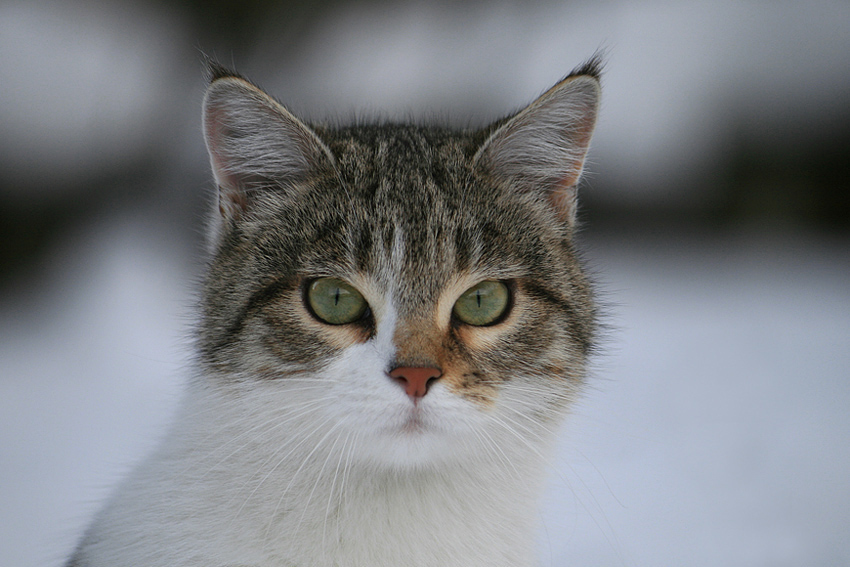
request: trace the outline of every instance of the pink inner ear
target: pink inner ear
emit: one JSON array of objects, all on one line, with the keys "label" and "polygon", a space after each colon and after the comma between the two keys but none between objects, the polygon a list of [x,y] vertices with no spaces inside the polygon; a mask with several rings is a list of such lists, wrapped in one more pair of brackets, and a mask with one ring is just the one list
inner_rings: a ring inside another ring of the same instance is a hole
[{"label": "pink inner ear", "polygon": [[248,201],[244,192],[226,188],[219,187],[219,211],[223,218],[230,219],[239,219],[248,207]]},{"label": "pink inner ear", "polygon": [[577,181],[577,177],[573,177],[571,183],[561,185],[549,194],[549,200],[558,216],[560,220],[571,223],[574,220],[577,200],[576,195],[575,181]]},{"label": "pink inner ear", "polygon": [[219,212],[224,219],[239,219],[248,207],[248,200],[244,190],[236,177],[230,173],[227,159],[223,153],[225,122],[227,113],[216,105],[206,108],[205,125],[206,140],[211,160],[211,164],[216,182],[219,190]]},{"label": "pink inner ear", "polygon": [[232,187],[232,180],[228,174],[220,148],[223,142],[222,129],[222,118],[226,114],[219,109],[215,107],[207,109],[205,120],[205,130],[207,146],[211,157],[212,167],[217,183],[221,186],[225,186]]}]

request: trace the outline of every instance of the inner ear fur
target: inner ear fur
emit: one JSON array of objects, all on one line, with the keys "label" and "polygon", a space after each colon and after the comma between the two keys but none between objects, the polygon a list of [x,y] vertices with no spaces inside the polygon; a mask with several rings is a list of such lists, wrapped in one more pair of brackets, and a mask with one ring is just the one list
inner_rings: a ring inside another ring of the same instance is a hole
[{"label": "inner ear fur", "polygon": [[266,93],[243,78],[219,73],[215,74],[204,99],[203,114],[204,134],[214,176],[219,189],[219,210],[224,219],[238,218],[250,207],[252,192],[271,187],[290,191],[314,169],[333,165],[333,159],[329,150],[312,130]]},{"label": "inner ear fur", "polygon": [[547,91],[527,107],[512,117],[496,125],[493,132],[480,147],[475,157],[476,166],[481,167],[510,184],[518,191],[540,193],[548,199],[558,216],[572,227],[574,223],[576,208],[576,190],[582,171],[597,117],[601,90],[598,75],[598,66],[588,65],[578,74],[571,74]]}]

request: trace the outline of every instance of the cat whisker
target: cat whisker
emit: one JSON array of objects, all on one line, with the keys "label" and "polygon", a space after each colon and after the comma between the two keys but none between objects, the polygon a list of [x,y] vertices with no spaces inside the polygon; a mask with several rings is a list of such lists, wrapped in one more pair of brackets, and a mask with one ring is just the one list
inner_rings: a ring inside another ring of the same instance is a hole
[{"label": "cat whisker", "polygon": [[[575,490],[567,478],[561,473],[560,468],[553,463],[550,458],[545,455],[536,447],[529,443],[527,439],[514,430],[499,418],[494,419],[498,422],[540,458],[555,474],[573,495],[576,500],[593,520],[613,550],[619,550],[619,542],[611,541],[612,536],[616,541],[616,533],[601,505],[590,488],[569,462],[565,464],[580,482],[584,490],[590,497],[594,505],[592,510]],[[543,440],[537,433],[506,416],[501,417],[522,428],[539,439]],[[601,514],[607,530],[597,521],[596,513]]]},{"label": "cat whisker", "polygon": [[[313,411],[315,407],[319,407],[324,400],[315,400],[300,407],[298,412],[287,412],[284,419],[280,419],[281,415],[275,415],[263,422],[253,426],[234,437],[230,438],[227,442],[217,446],[213,449],[202,456],[201,459],[209,459],[227,447],[252,434],[260,430],[261,435],[257,435],[253,438],[259,438],[266,437],[268,433],[280,427],[297,420]],[[214,470],[220,465],[249,444],[245,443],[224,457],[215,464],[210,467],[207,472]],[[232,429],[233,427],[222,428],[209,438],[220,436],[225,429]],[[251,420],[245,418],[244,422],[251,423]],[[203,479],[202,475],[198,480]],[[238,422],[233,425],[238,425]]]},{"label": "cat whisker", "polygon": [[500,446],[486,430],[487,429],[482,429],[475,431],[475,436],[485,444],[490,447],[492,451],[491,454],[492,455],[514,471],[517,479],[522,478],[522,476],[512,459],[509,458],[504,452]]},{"label": "cat whisker", "polygon": [[[311,459],[314,453],[318,451],[332,433],[342,425],[338,422],[331,427],[302,460],[301,465],[292,475],[289,483],[281,494],[269,520],[266,529],[266,536],[267,538],[273,522],[280,505],[294,482],[305,466]],[[315,482],[312,489],[303,513],[295,529],[295,534],[299,530],[308,506],[317,485]],[[333,452],[329,451],[322,468],[322,472],[326,464]],[[317,477],[316,482],[322,477],[321,472],[315,476]],[[331,420],[330,419],[323,421],[323,425]],[[338,441],[338,436],[333,445]]]},{"label": "cat whisker", "polygon": [[[312,434],[321,429],[324,425],[333,419],[328,417],[317,425],[310,433],[299,439],[295,438],[298,442],[281,458],[277,462],[257,484],[251,492],[243,501],[231,520],[233,522],[247,503],[265,482],[278,468],[283,463],[301,446],[311,438]],[[281,501],[304,465],[303,463],[292,477],[289,483],[280,498],[270,520],[270,523],[276,514]],[[257,472],[262,471],[263,467],[279,454],[283,450],[289,446],[289,442],[274,452],[261,466],[257,467]],[[256,473],[242,484],[243,487],[255,477]],[[318,448],[314,447],[306,459]]]},{"label": "cat whisker", "polygon": [[[278,510],[280,506],[293,484],[304,467],[309,462],[313,455],[336,429],[341,426],[340,421],[332,425],[332,426],[301,461],[301,464],[295,472],[291,476],[289,482],[281,493],[276,505],[266,526],[266,536],[268,534]],[[323,421],[320,426],[310,432],[310,436],[331,420],[331,417]],[[296,447],[301,445],[310,437],[305,437]],[[291,450],[284,458],[285,460],[291,454]]]},{"label": "cat whisker", "polygon": [[[335,494],[337,478],[339,476],[348,443],[352,436],[352,432],[349,431],[344,442],[339,452],[339,457],[336,465],[328,494],[328,499],[325,511],[322,532],[322,546],[323,552],[327,549],[326,542],[327,526],[328,520],[331,514],[331,509]],[[329,459],[336,445],[336,441],[329,454]]]}]

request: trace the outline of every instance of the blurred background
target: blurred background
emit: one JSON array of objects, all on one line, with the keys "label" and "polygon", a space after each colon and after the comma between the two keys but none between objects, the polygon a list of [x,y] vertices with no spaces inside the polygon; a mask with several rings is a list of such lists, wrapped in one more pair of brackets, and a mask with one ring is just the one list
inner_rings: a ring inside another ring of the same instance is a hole
[{"label": "blurred background", "polygon": [[175,409],[188,368],[195,285],[203,260],[203,228],[213,189],[201,134],[202,54],[207,54],[256,81],[303,118],[344,122],[360,116],[479,126],[523,106],[599,49],[606,53],[602,112],[582,189],[582,244],[605,306],[607,334],[586,397],[564,429],[541,516],[540,553],[543,565],[850,566],[850,28],[850,3],[836,2],[541,2],[177,0],[0,1],[0,566],[59,566],[117,480],[154,444]]}]

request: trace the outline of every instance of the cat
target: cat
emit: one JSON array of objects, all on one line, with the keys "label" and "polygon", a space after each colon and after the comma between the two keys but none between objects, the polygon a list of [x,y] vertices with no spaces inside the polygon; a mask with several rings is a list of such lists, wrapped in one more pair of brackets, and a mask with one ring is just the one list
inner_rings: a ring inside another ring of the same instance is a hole
[{"label": "cat", "polygon": [[596,335],[597,308],[574,246],[577,187],[596,120],[600,94],[600,59],[595,56],[519,112],[476,131],[398,123],[358,124],[342,127],[305,123],[247,79],[212,62],[203,108],[204,133],[217,189],[217,205],[209,236],[212,252],[201,293],[196,368],[177,419],[161,446],[122,483],[83,537],[66,567],[168,566],[343,567],[533,566],[536,508],[557,427],[581,391]]}]

